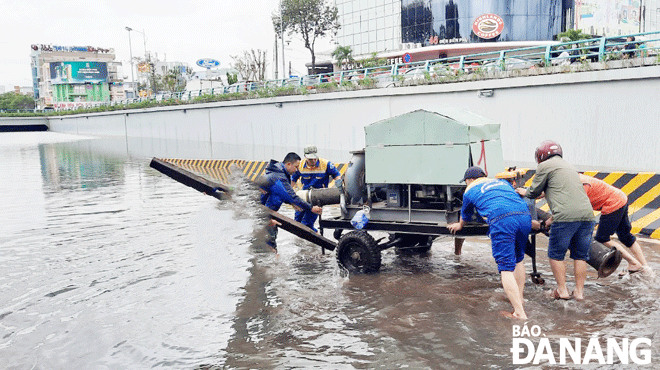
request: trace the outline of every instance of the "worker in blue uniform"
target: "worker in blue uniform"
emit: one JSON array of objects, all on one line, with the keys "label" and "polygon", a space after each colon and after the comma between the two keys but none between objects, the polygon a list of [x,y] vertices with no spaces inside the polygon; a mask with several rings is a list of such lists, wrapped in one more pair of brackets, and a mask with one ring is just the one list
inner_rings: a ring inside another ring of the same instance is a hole
[{"label": "worker in blue uniform", "polygon": [[[341,174],[331,162],[326,159],[318,157],[316,146],[308,146],[304,148],[305,161],[299,163],[298,171],[291,176],[292,186],[300,179],[302,186],[302,190],[308,190],[314,188],[327,188],[329,184],[329,180],[332,178],[337,186],[341,186]],[[317,232],[317,229],[313,227],[317,219],[318,215],[310,211],[300,210],[295,213],[295,220],[302,223]]]},{"label": "worker in blue uniform", "polygon": [[[291,185],[291,175],[297,171],[301,160],[300,156],[293,152],[287,154],[282,162],[271,160],[265,170],[265,175],[266,181],[261,187],[263,193],[260,200],[262,204],[274,211],[278,211],[283,203],[291,204],[297,210],[302,210],[317,215],[321,214],[322,208],[318,206],[312,206],[296,195]],[[276,250],[277,224],[272,219],[271,222],[267,227],[268,235],[267,244]]]},{"label": "worker in blue uniform", "polygon": [[526,204],[507,181],[496,179],[488,179],[481,167],[473,166],[466,170],[463,180],[467,185],[463,198],[463,203],[459,222],[448,225],[448,228],[453,234],[462,229],[465,223],[470,221],[475,208],[480,216],[487,221],[492,245],[492,254],[498,266],[504,290],[514,309],[513,313],[506,313],[510,317],[524,320],[528,319],[523,307],[523,290],[525,282],[525,268],[523,262],[527,239],[531,229],[531,216]]}]

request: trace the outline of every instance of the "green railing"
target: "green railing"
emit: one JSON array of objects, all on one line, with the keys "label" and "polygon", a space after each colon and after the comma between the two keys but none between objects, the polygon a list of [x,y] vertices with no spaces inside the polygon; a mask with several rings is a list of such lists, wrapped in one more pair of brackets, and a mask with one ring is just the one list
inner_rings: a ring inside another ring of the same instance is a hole
[{"label": "green railing", "polygon": [[[597,38],[538,46],[473,54],[409,63],[401,63],[292,78],[254,82],[243,82],[223,87],[174,93],[160,94],[156,97],[140,98],[94,104],[94,107],[107,106],[128,106],[151,101],[162,101],[178,104],[183,102],[205,100],[200,98],[222,95],[238,99],[245,93],[254,93],[257,97],[274,96],[279,91],[291,95],[297,88],[301,93],[325,86],[342,86],[361,85],[367,87],[385,87],[415,84],[415,80],[441,80],[450,81],[458,76],[473,74],[490,74],[504,71],[530,69],[578,63],[603,62],[620,59],[656,56],[656,63],[660,63],[660,31],[655,31],[621,36]],[[636,41],[626,41],[629,36],[634,37]]]}]

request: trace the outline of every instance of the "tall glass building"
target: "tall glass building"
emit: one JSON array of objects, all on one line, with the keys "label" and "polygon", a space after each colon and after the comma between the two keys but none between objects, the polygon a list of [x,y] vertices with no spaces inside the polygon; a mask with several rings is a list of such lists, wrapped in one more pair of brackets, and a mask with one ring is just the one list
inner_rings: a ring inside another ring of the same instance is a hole
[{"label": "tall glass building", "polygon": [[401,0],[336,0],[336,5],[339,11],[341,27],[337,35],[337,41],[339,45],[351,47],[354,55],[365,55],[375,52],[397,50],[401,43]]},{"label": "tall glass building", "polygon": [[336,0],[342,26],[338,34],[337,43],[343,46],[351,46],[355,55],[366,55],[370,53],[392,51],[439,44],[511,41],[539,41],[552,40],[554,36],[572,25],[573,10],[573,0],[367,0]]},{"label": "tall glass building", "polygon": [[[424,45],[446,42],[484,42],[507,41],[529,41],[552,40],[554,35],[558,34],[565,25],[565,11],[567,1],[559,0],[432,0],[428,1],[418,0],[401,0],[401,8],[402,42],[420,43]],[[489,17],[481,17],[485,15],[492,15]],[[501,32],[497,32],[499,26]]]}]

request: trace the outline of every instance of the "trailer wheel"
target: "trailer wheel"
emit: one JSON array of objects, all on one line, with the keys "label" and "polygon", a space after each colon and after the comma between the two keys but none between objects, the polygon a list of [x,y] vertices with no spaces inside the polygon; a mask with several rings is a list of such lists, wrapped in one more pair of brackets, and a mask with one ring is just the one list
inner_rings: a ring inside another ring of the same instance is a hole
[{"label": "trailer wheel", "polygon": [[429,235],[407,234],[392,234],[390,237],[391,241],[402,236],[403,240],[396,249],[397,253],[408,254],[424,254],[429,252],[431,248],[432,243],[429,239]]},{"label": "trailer wheel", "polygon": [[345,268],[352,273],[373,273],[379,271],[381,264],[381,254],[377,244],[372,236],[365,231],[361,230],[356,230],[343,235],[339,240],[336,257],[339,265]]},{"label": "trailer wheel", "polygon": [[341,237],[343,230],[344,229],[335,229],[333,233],[333,237],[334,237],[338,242]]}]

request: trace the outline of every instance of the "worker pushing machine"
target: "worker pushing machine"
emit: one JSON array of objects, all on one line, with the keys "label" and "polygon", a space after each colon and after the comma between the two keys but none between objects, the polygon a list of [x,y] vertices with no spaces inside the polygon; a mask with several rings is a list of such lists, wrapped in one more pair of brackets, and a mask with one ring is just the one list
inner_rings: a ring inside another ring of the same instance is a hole
[{"label": "worker pushing machine", "polygon": [[[634,273],[642,271],[652,272],[647,263],[641,248],[635,237],[631,232],[632,226],[628,214],[628,199],[623,191],[599,179],[581,174],[579,176],[588,197],[594,210],[601,212],[599,223],[594,239],[599,242],[609,247],[616,247],[619,251],[624,259],[628,262],[628,273]],[[618,235],[619,242],[628,248],[624,248],[617,243],[611,240],[610,236],[615,233]],[[622,274],[626,274],[625,270]]]},{"label": "worker pushing machine", "polygon": [[526,276],[523,261],[528,238],[531,228],[531,217],[527,205],[506,181],[486,178],[484,171],[479,167],[473,166],[466,170],[463,180],[467,185],[463,198],[460,221],[448,225],[448,229],[453,233],[462,230],[465,223],[470,221],[475,208],[481,217],[485,218],[489,226],[489,234],[492,244],[492,254],[498,266],[504,290],[514,309],[513,313],[506,313],[510,317],[523,320],[528,319],[523,307],[523,292]]},{"label": "worker pushing machine", "polygon": [[[563,159],[563,150],[559,144],[547,139],[536,148],[535,158],[538,165],[535,176],[529,189],[517,188],[518,193],[531,199],[539,198],[544,194],[549,206],[552,216],[548,249],[548,255],[550,266],[557,283],[557,288],[551,294],[552,298],[567,300],[573,298],[579,300],[583,299],[584,284],[586,279],[586,268],[592,241],[592,234],[595,223],[591,205],[575,168]],[[566,284],[566,267],[564,261],[567,250],[574,261],[575,289],[573,293],[569,293]]]},{"label": "worker pushing machine", "polygon": [[[291,204],[294,208],[309,212],[316,215],[321,214],[322,208],[318,206],[313,206],[306,202],[296,195],[291,186],[291,175],[295,173],[300,163],[301,157],[295,153],[292,152],[287,154],[282,162],[271,160],[266,169],[265,177],[266,181],[261,187],[262,192],[261,201],[262,204],[274,211],[278,211],[283,203]],[[267,244],[276,250],[277,223],[273,219],[267,227],[268,235]]]},{"label": "worker pushing machine", "polygon": [[[304,150],[305,161],[301,161],[296,172],[291,176],[292,186],[300,179],[302,186],[302,190],[308,190],[312,188],[328,188],[330,178],[334,179],[336,184],[339,188],[341,185],[341,175],[333,163],[326,159],[320,158],[317,153],[317,146],[306,146]],[[319,214],[306,210],[298,210],[295,214],[295,220],[304,224],[316,232],[318,231],[314,226]]]}]

